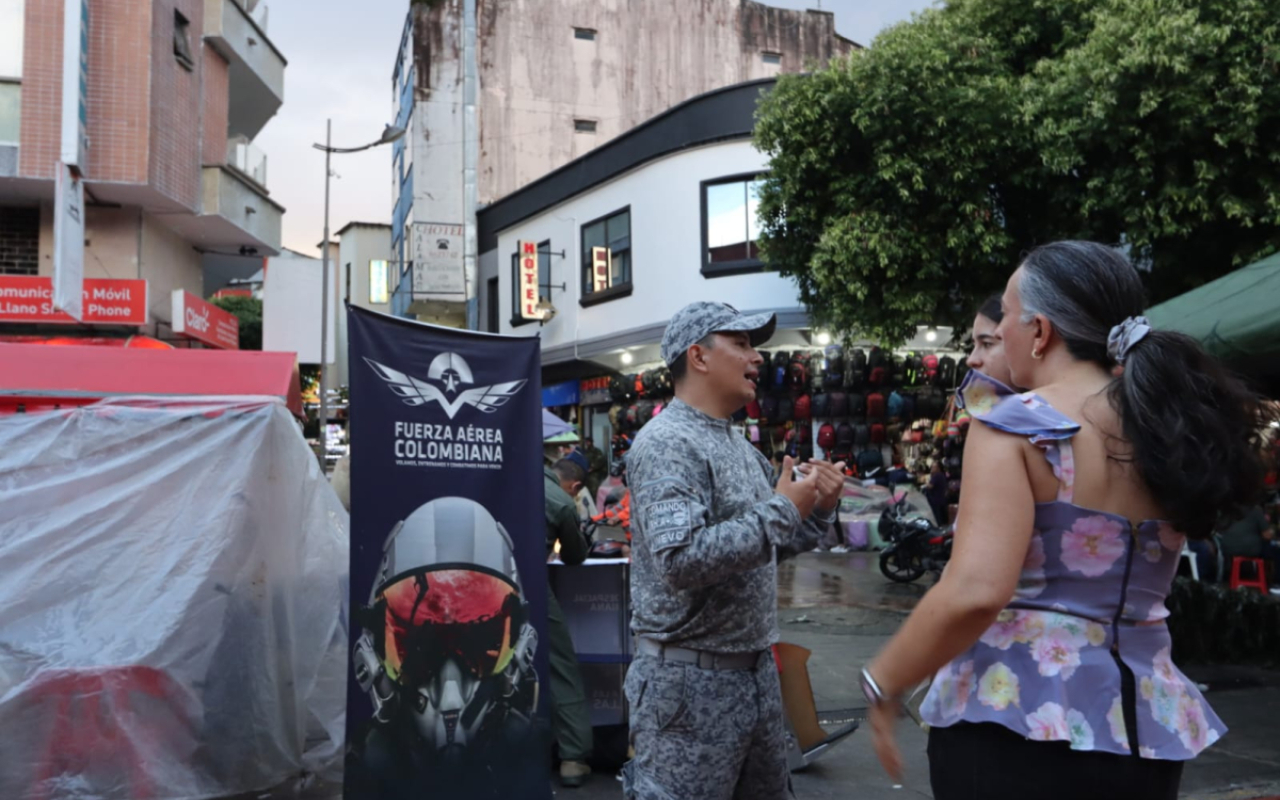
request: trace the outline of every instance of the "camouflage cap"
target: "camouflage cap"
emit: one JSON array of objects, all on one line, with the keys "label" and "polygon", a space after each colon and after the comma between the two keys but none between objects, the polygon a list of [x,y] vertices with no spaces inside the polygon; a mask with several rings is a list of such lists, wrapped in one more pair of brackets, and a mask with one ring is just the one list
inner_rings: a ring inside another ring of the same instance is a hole
[{"label": "camouflage cap", "polygon": [[718,302],[699,301],[687,305],[673,316],[669,322],[662,340],[661,349],[662,360],[669,366],[692,346],[710,334],[718,332],[748,332],[752,347],[759,347],[772,336],[776,326],[776,314],[771,312],[747,316],[742,314],[730,305]]}]

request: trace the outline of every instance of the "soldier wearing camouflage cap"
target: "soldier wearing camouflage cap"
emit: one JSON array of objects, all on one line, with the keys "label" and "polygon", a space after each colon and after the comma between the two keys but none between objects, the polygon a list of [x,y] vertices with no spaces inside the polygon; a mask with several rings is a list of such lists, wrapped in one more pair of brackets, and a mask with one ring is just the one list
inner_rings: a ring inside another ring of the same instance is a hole
[{"label": "soldier wearing camouflage cap", "polygon": [[777,559],[812,549],[833,519],[843,478],[836,466],[818,461],[801,468],[806,477],[796,480],[788,457],[775,490],[770,463],[730,424],[730,417],[754,397],[762,357],[754,350],[771,336],[777,322],[773,314],[743,315],[727,304],[697,301],[673,316],[662,341],[662,355],[674,378],[676,399],[638,434],[627,459],[633,511],[631,591],[637,654],[625,679],[635,757],[623,770],[626,797],[649,800],[681,797],[772,800],[790,796],[779,682],[770,647],[776,640]]}]

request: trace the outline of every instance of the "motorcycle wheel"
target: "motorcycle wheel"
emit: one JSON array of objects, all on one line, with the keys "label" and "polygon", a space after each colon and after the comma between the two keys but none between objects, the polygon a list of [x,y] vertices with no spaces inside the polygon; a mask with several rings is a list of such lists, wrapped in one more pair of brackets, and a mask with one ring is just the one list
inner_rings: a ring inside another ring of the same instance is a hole
[{"label": "motorcycle wheel", "polygon": [[919,556],[913,554],[909,555],[895,547],[891,547],[881,552],[879,559],[880,569],[883,575],[893,581],[901,583],[910,583],[921,577],[926,570]]}]

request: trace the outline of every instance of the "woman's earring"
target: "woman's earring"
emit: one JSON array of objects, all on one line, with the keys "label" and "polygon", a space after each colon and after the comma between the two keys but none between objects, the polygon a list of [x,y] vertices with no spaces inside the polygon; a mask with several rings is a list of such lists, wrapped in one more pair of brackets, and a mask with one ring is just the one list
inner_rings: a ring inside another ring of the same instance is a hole
[{"label": "woman's earring", "polygon": [[1042,351],[1033,349],[1032,354],[1033,359],[1040,360],[1043,356]]}]

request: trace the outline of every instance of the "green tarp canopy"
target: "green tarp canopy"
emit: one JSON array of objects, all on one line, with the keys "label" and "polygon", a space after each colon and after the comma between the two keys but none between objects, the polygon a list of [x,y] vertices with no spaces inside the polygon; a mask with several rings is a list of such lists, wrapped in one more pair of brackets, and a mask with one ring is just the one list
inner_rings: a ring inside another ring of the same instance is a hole
[{"label": "green tarp canopy", "polygon": [[1146,314],[1155,328],[1182,332],[1198,340],[1211,353],[1243,374],[1256,380],[1271,389],[1280,388],[1280,252],[1147,310]]}]

